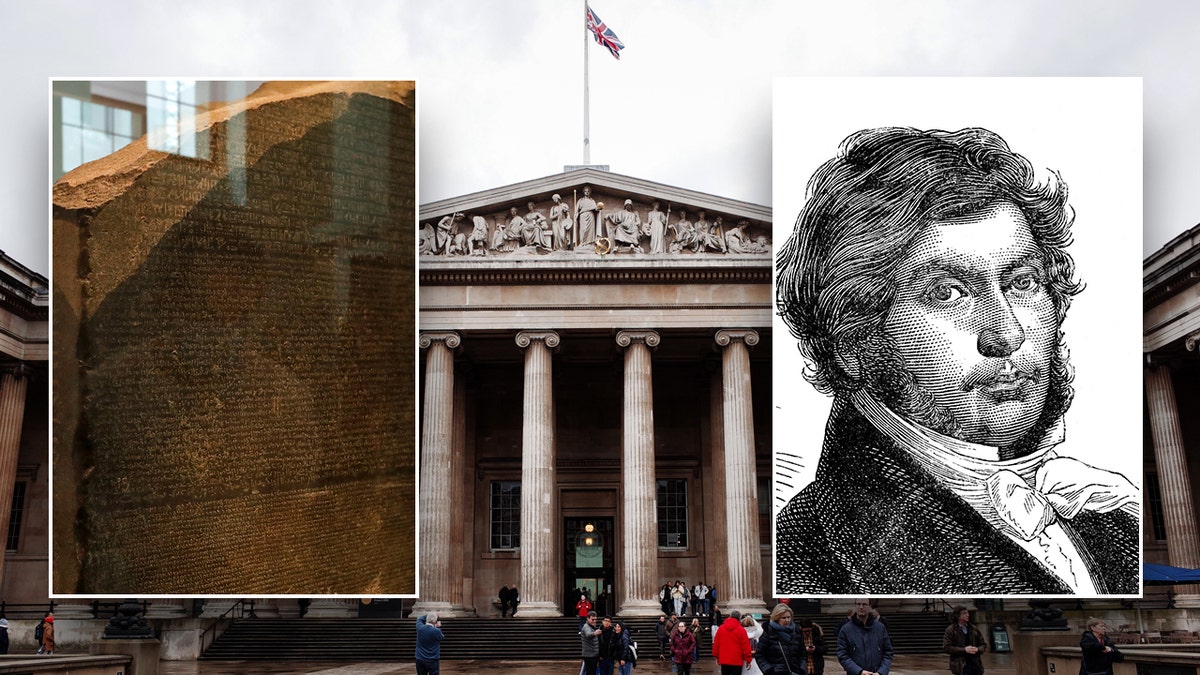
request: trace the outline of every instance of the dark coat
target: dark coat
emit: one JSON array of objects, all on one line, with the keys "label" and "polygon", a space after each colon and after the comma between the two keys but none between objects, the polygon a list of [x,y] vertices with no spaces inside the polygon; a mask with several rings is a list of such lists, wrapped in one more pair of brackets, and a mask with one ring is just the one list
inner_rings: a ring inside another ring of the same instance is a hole
[{"label": "dark coat", "polygon": [[[812,630],[812,641],[814,649],[812,653],[808,655],[806,647],[805,652],[809,659],[807,667],[808,675],[823,675],[824,671],[824,656],[828,653],[828,648],[823,636],[820,627],[814,624]],[[803,629],[797,626],[797,637],[803,641]]]},{"label": "dark coat", "polygon": [[804,667],[805,651],[802,634],[792,624],[786,628],[775,622],[764,622],[762,634],[759,639],[755,653],[755,659],[763,675],[786,675],[793,673],[803,675],[807,672]]},{"label": "dark coat", "polygon": [[[1112,663],[1124,661],[1124,656],[1107,637],[1100,638],[1090,631],[1085,631],[1082,636],[1080,644],[1082,656],[1080,675],[1095,675],[1099,674],[1112,675]],[[1105,653],[1105,647],[1110,647],[1113,651]]]},{"label": "dark coat", "polygon": [[[967,623],[967,630],[965,634],[956,621],[945,629],[942,644],[942,651],[950,655],[950,670],[955,675],[961,675],[968,662],[972,662],[976,669],[974,672],[980,675],[984,672],[981,655],[987,650],[987,644],[978,628],[973,624]],[[968,646],[978,647],[980,650],[978,654],[972,655],[965,652]]]},{"label": "dark coat", "polygon": [[[1070,594],[1074,592],[1044,566],[908,458],[906,451],[876,431],[847,401],[837,399],[830,418],[816,478],[781,511],[777,519],[777,586],[782,594],[910,593],[919,595]],[[1083,511],[1074,520],[1061,522],[1085,560],[1092,560],[1100,594],[1138,593],[1139,580],[1139,524],[1127,513]]]},{"label": "dark coat", "polygon": [[887,629],[877,616],[873,614],[868,616],[865,623],[854,616],[839,629],[837,640],[837,656],[840,664],[848,675],[859,675],[864,669],[888,675],[893,657],[893,649]]}]

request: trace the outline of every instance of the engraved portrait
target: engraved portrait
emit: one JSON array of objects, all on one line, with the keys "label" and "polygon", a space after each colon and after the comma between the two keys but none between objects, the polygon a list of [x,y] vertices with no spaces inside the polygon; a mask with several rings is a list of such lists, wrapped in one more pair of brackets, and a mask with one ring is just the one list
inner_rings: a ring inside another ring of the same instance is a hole
[{"label": "engraved portrait", "polygon": [[[970,118],[974,96],[964,93],[956,100],[963,115],[900,110],[896,117],[939,124],[876,124],[848,130],[801,185],[784,188],[804,191],[794,229],[776,257],[776,309],[801,363],[776,363],[776,418],[823,418],[821,434],[797,437],[800,447],[776,448],[776,591],[782,594],[1132,595],[1140,589],[1140,477],[1127,455],[1140,456],[1140,444],[1105,441],[1068,451],[1075,430],[1101,421],[1070,412],[1080,391],[1072,338],[1108,342],[1108,360],[1137,357],[1117,350],[1124,332],[1068,320],[1074,303],[1094,292],[1091,279],[1110,273],[1099,258],[1084,265],[1074,238],[1117,226],[1092,201],[1084,211],[1075,206],[1073,172],[1036,165],[996,129],[977,124],[940,124]],[[1110,408],[1103,424],[1121,425],[1124,436],[1140,425],[1140,405],[1123,403],[1122,379],[1108,376],[1085,394]],[[955,96],[954,83],[915,84],[934,101]],[[828,401],[827,407],[804,406],[790,395],[807,387]],[[1019,128],[1019,110],[992,116],[999,128]],[[992,81],[1003,92],[1017,93],[1020,83]],[[776,138],[776,161],[787,153]],[[1125,387],[1137,396],[1136,377]],[[1130,124],[1113,134],[1132,135]],[[784,496],[781,484],[798,486]],[[1121,317],[1115,305],[1108,320]]]}]

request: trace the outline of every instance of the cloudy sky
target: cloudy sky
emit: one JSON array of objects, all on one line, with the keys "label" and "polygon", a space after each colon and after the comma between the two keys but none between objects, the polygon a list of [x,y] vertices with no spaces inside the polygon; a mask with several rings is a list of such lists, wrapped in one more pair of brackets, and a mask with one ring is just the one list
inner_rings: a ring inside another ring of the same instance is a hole
[{"label": "cloudy sky", "polygon": [[[594,0],[593,8],[628,45],[619,63],[598,46],[591,46],[591,160],[628,175],[760,204],[772,205],[771,159],[772,83],[774,76],[1144,76],[1145,219],[1143,256],[1200,221],[1200,199],[1192,193],[1200,178],[1200,82],[1200,4],[1189,2],[899,0],[850,2]],[[0,59],[7,79],[0,153],[0,248],[38,272],[48,272],[48,78],[137,77],[245,78],[302,77],[417,78],[420,113],[420,201],[426,202],[551,174],[582,161],[583,0],[550,0],[517,2],[382,0],[229,0],[99,3],[82,0],[5,3],[0,8]],[[1027,102],[1051,110],[1059,103],[1052,98]],[[806,124],[803,109],[789,123]],[[789,222],[795,214],[777,214],[777,221]]]}]

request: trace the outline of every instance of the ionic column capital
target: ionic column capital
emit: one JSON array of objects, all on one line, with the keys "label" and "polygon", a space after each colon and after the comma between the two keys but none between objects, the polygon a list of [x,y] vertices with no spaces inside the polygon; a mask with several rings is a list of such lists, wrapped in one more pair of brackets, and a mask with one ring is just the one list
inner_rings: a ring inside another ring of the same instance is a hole
[{"label": "ionic column capital", "polygon": [[714,339],[717,345],[723,348],[728,346],[734,341],[742,341],[747,347],[752,347],[758,344],[759,340],[759,336],[758,332],[752,329],[721,329],[716,332]]},{"label": "ionic column capital", "polygon": [[1185,346],[1188,351],[1197,351],[1197,344],[1200,343],[1200,331],[1198,331],[1185,337]]},{"label": "ionic column capital", "polygon": [[422,349],[428,349],[435,343],[439,342],[444,344],[448,349],[455,349],[459,347],[461,343],[461,338],[459,334],[455,332],[441,331],[442,332],[431,331],[427,332],[421,332],[419,335],[419,347]]},{"label": "ionic column capital", "polygon": [[660,342],[660,336],[657,331],[645,329],[638,330],[620,330],[617,334],[615,339],[618,346],[625,349],[635,342],[641,342],[650,348],[654,348],[658,346]]},{"label": "ionic column capital", "polygon": [[0,376],[7,375],[11,376],[15,379],[29,378],[34,370],[28,365],[22,362],[13,362],[9,363],[0,364]]},{"label": "ionic column capital", "polygon": [[515,341],[518,347],[522,349],[526,349],[535,341],[539,341],[545,344],[545,346],[552,349],[557,347],[560,342],[560,337],[558,333],[554,331],[541,331],[532,330],[528,331],[521,331],[516,334]]}]

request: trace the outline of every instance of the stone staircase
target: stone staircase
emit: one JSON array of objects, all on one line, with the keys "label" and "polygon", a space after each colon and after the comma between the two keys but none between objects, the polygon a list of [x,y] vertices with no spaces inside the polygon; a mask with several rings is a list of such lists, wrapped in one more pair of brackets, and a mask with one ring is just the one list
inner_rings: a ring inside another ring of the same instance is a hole
[{"label": "stone staircase", "polygon": [[[329,619],[325,618],[281,619],[256,618],[235,620],[202,655],[202,659],[223,660],[412,661],[415,647],[415,619],[383,618]],[[577,618],[518,618],[512,619],[480,618],[448,618],[443,621],[442,659],[450,660],[489,659],[529,660],[568,660],[580,658]],[[946,621],[941,613],[886,615],[896,653],[938,653]],[[657,659],[654,619],[625,619],[625,624],[639,644],[639,661]],[[842,617],[803,614],[824,628],[832,658],[836,639],[835,631]],[[708,619],[703,618],[700,651],[702,656],[712,653]]]}]

